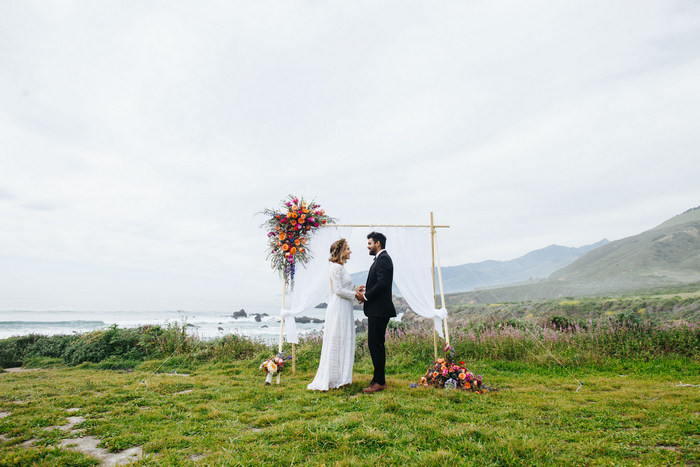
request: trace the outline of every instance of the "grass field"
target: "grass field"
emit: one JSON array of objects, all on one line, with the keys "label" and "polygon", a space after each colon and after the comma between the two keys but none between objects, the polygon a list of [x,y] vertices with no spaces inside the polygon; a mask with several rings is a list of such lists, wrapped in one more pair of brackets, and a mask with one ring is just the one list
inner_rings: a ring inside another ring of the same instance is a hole
[{"label": "grass field", "polygon": [[[700,388],[676,386],[681,382],[698,384],[700,365],[689,358],[669,358],[643,363],[610,359],[603,365],[570,368],[513,362],[482,360],[469,363],[495,391],[479,394],[432,388],[410,388],[421,374],[392,370],[387,391],[371,395],[359,394],[369,378],[369,364],[361,360],[351,387],[324,393],[307,391],[304,386],[314,377],[309,369],[283,375],[281,384],[264,387],[257,360],[200,364],[186,376],[165,374],[184,364],[182,358],[173,358],[155,374],[159,361],[146,362],[134,371],[101,370],[88,367],[42,369],[37,371],[0,374],[0,430],[4,441],[0,449],[0,466],[56,465],[100,465],[95,458],[56,447],[62,438],[94,436],[111,452],[141,445],[144,457],[133,465],[161,466],[212,465],[528,465],[700,465]],[[85,431],[70,433],[45,427],[67,425],[69,415],[85,418],[73,428]],[[30,448],[20,445],[34,439]]]},{"label": "grass field", "polygon": [[124,329],[113,327],[83,335],[57,336],[26,336],[0,340],[0,359],[4,367],[22,365],[25,372],[0,372],[0,466],[75,466],[106,465],[133,453],[141,466],[355,465],[480,466],[597,465],[700,465],[700,388],[686,385],[700,385],[700,325],[682,320],[666,324],[639,314],[622,313],[594,321],[572,322],[562,317],[538,324],[519,321],[479,323],[450,331],[458,359],[493,389],[482,394],[429,387],[413,387],[433,360],[432,330],[425,326],[391,325],[387,339],[388,390],[371,395],[360,393],[371,377],[372,366],[363,335],[358,335],[353,385],[326,393],[307,391],[320,355],[321,335],[305,336],[296,348],[297,373],[286,368],[280,385],[263,386],[264,373],[257,367],[277,350],[262,342],[235,335],[207,342],[189,336],[181,325]]}]

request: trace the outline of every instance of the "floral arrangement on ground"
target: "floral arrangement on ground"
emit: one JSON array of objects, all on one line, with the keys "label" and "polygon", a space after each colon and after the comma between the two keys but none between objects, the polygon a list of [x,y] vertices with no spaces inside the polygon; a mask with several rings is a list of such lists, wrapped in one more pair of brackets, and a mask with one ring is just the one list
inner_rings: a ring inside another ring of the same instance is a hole
[{"label": "floral arrangement on ground", "polygon": [[259,369],[263,370],[266,375],[265,385],[268,386],[271,384],[273,375],[277,374],[278,378],[277,382],[279,383],[279,376],[282,372],[284,368],[286,361],[292,359],[292,355],[286,355],[281,352],[274,356],[273,356],[262,362]]},{"label": "floral arrangement on ground", "polygon": [[487,390],[492,390],[487,386],[483,386],[482,375],[475,375],[464,366],[466,362],[460,361],[458,364],[454,362],[455,349],[447,345],[444,350],[445,354],[445,358],[439,358],[427,369],[426,373],[414,387],[419,385],[424,386],[432,386],[437,388],[452,389],[460,389],[477,393],[482,393]]},{"label": "floral arrangement on ground", "polygon": [[272,268],[277,270],[284,281],[293,287],[296,264],[304,264],[312,258],[312,254],[306,246],[309,238],[315,230],[324,225],[335,223],[335,219],[327,215],[320,205],[314,202],[307,203],[304,199],[289,194],[287,198],[282,200],[282,208],[278,210],[265,208],[261,213],[269,217],[261,226],[267,229],[268,242],[267,249],[268,255]]},{"label": "floral arrangement on ground", "polygon": [[265,372],[273,374],[280,373],[283,371],[285,362],[287,360],[291,360],[292,357],[284,354],[285,353],[280,353],[276,355],[269,358],[262,363],[259,368]]}]

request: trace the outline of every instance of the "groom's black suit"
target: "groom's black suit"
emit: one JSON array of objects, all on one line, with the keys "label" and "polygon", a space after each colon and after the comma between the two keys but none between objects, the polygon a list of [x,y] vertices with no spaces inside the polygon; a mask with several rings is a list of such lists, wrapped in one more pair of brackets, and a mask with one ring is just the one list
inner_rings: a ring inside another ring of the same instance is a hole
[{"label": "groom's black suit", "polygon": [[364,313],[368,318],[368,346],[374,366],[374,372],[373,381],[381,385],[385,385],[385,339],[386,329],[390,318],[397,316],[392,299],[393,263],[387,252],[382,249],[376,257],[369,271],[365,291]]}]

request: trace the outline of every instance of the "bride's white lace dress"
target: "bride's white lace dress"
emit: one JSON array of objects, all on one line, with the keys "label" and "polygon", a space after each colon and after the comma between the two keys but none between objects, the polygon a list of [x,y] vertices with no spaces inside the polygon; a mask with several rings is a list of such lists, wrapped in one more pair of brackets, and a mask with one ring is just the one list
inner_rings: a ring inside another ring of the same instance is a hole
[{"label": "bride's white lace dress", "polygon": [[331,263],[329,272],[333,292],[328,304],[325,320],[322,348],[319,366],[313,382],[308,385],[306,389],[326,391],[330,388],[335,388],[351,383],[352,379],[355,350],[355,329],[353,311],[353,304],[355,293],[352,287],[352,279],[343,266],[336,263]]}]

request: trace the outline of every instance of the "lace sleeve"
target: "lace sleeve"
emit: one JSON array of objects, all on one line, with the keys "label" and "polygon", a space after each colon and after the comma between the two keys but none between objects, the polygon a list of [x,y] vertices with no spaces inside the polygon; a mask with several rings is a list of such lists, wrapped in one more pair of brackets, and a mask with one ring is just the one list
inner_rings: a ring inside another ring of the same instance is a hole
[{"label": "lace sleeve", "polygon": [[330,269],[330,276],[333,292],[340,297],[351,300],[355,299],[355,291],[351,289],[347,289],[343,288],[342,283],[342,274],[343,270],[341,265],[333,264]]}]

